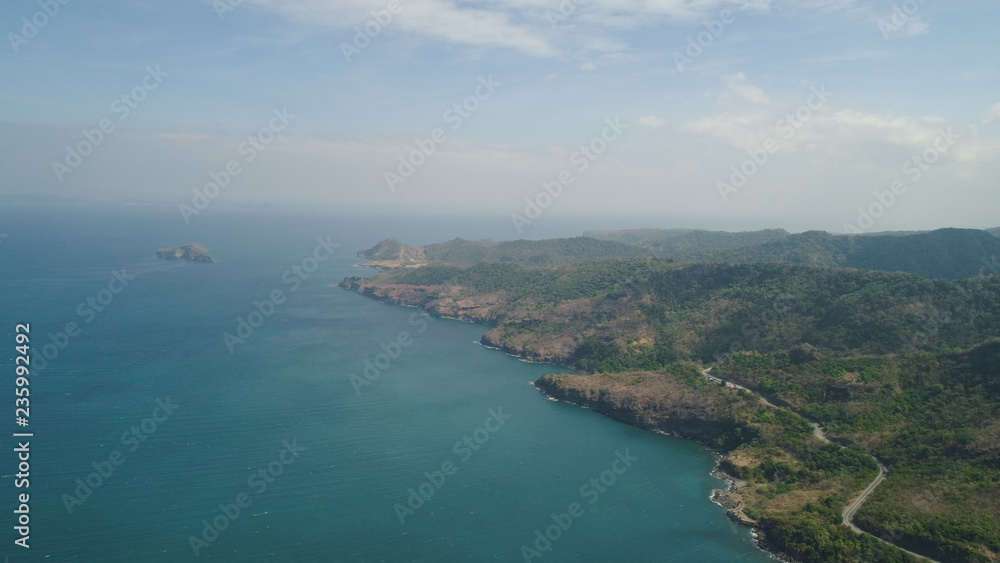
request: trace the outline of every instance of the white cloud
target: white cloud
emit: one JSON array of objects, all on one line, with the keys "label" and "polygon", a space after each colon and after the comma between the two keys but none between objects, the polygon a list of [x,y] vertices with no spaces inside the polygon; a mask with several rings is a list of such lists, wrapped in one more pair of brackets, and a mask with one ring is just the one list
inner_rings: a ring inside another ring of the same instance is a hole
[{"label": "white cloud", "polygon": [[[403,10],[386,26],[416,33],[423,36],[460,44],[509,48],[538,56],[553,56],[559,52],[538,29],[532,29],[512,22],[512,14],[502,11],[479,8],[461,7],[455,2],[448,0],[408,0],[399,2]],[[361,25],[371,19],[371,11],[385,10],[387,3],[383,0],[338,0],[334,3],[321,0],[249,0],[253,5],[284,15],[302,22],[340,28],[350,28],[356,25]]]},{"label": "white cloud", "polygon": [[[704,19],[718,16],[723,9],[756,13],[774,11],[779,4],[785,13],[813,11],[869,20],[874,27],[878,14],[852,0],[744,0],[741,4],[732,0],[540,0],[481,0],[477,2],[458,0],[397,0],[403,11],[394,17],[387,27],[412,33],[423,38],[467,45],[513,49],[530,55],[544,57],[570,54],[620,52],[628,50],[628,45],[610,30],[626,30],[669,22],[687,26],[698,24]],[[247,4],[291,18],[299,22],[350,30],[355,26],[362,26],[371,19],[371,12],[385,10],[388,0],[246,0]],[[915,15],[905,27],[913,32],[923,25]]]},{"label": "white cloud", "polygon": [[765,105],[771,102],[769,98],[759,87],[750,84],[745,73],[741,71],[735,74],[722,76],[725,82],[726,82],[730,92],[740,99],[748,101],[755,104]]},{"label": "white cloud", "polygon": [[[874,166],[894,168],[904,159],[932,147],[943,131],[953,131],[959,135],[959,141],[948,154],[949,160],[966,163],[984,162],[1000,157],[1000,142],[979,135],[974,126],[957,123],[935,115],[913,116],[887,115],[845,107],[835,107],[836,93],[830,92],[831,102],[818,104],[811,88],[804,88],[800,99],[772,100],[749,83],[743,74],[723,77],[728,86],[728,95],[719,96],[720,113],[693,120],[682,125],[683,131],[711,136],[743,151],[760,148],[768,138],[778,140],[781,153],[803,152],[812,157],[856,164],[868,163]],[[987,114],[985,123],[1000,119],[1000,104],[996,104]],[[729,103],[734,97],[754,102],[735,108]]]},{"label": "white cloud", "polygon": [[904,32],[909,36],[921,35],[927,32],[930,26],[918,16],[917,16],[910,19],[904,26]]},{"label": "white cloud", "polygon": [[643,126],[653,128],[659,128],[663,126],[666,122],[666,120],[656,116],[650,115],[641,117],[637,120],[637,124]]}]

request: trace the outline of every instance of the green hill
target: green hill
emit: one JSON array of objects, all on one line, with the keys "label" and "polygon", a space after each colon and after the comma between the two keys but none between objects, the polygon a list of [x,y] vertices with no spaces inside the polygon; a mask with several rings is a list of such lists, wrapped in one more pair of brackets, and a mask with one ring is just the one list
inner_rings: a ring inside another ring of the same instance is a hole
[{"label": "green hill", "polygon": [[1000,336],[1000,276],[954,281],[925,279],[911,274],[813,267],[794,264],[681,264],[655,259],[633,259],[583,263],[552,268],[532,268],[511,264],[483,263],[472,267],[436,266],[383,273],[374,278],[350,280],[345,283],[374,296],[390,298],[385,292],[397,283],[420,288],[419,297],[393,296],[392,301],[411,299],[445,316],[461,316],[463,307],[476,309],[479,320],[486,319],[498,325],[486,335],[493,343],[544,359],[595,371],[655,368],[677,360],[708,360],[732,351],[750,349],[773,353],[805,342],[837,354],[880,353],[973,346],[992,336]]},{"label": "green hill", "polygon": [[646,249],[653,256],[686,260],[695,260],[703,258],[711,253],[747,247],[783,239],[791,235],[782,229],[776,229],[737,233],[686,229],[638,229],[617,231],[586,231],[583,236],[634,245]]},{"label": "green hill", "polygon": [[[900,546],[946,561],[985,563],[1000,555],[1000,340],[1000,276],[978,276],[954,281],[905,273],[806,265],[783,262],[687,264],[656,258],[628,258],[542,267],[495,261],[466,266],[442,264],[383,272],[373,278],[350,278],[340,284],[386,302],[420,306],[435,315],[490,323],[482,343],[530,360],[570,365],[588,374],[546,376],[535,384],[557,398],[580,404],[634,425],[694,438],[725,453],[721,467],[746,485],[720,497],[737,517],[760,527],[769,546],[804,563],[913,561],[913,557],[869,535],[859,535],[841,524],[842,510],[879,474],[873,455],[890,467],[888,476],[854,518],[857,525]],[[952,246],[979,243],[989,252],[986,232],[947,230],[915,235],[838,237],[822,233],[805,233],[766,243],[762,254],[806,261],[806,257],[922,268],[934,257],[953,267]],[[565,253],[578,244],[577,258],[602,247],[561,241],[551,245],[513,245],[509,256],[526,261],[543,248]],[[718,375],[764,395],[779,407],[763,403],[753,393],[711,382],[700,373],[707,363]],[[809,421],[820,422],[837,444],[818,440]],[[454,241],[443,247],[473,253],[481,250]],[[845,242],[851,245],[842,259],[834,250]]]},{"label": "green hill", "polygon": [[[880,459],[888,469],[888,478],[857,514],[856,524],[878,536],[890,538],[899,545],[942,561],[992,562],[1000,552],[1000,340],[994,340],[966,352],[920,353],[904,356],[880,356],[796,359],[793,355],[736,354],[718,362],[714,373],[752,388],[822,424],[831,437],[860,445]],[[802,536],[823,537],[821,507],[816,507],[817,518],[812,523],[796,518],[773,524],[778,527],[799,526],[800,539],[788,539],[792,553],[804,552],[814,540],[801,540]]]},{"label": "green hill", "polygon": [[781,229],[739,233],[715,232],[710,231],[641,229],[625,231],[589,231],[586,236],[632,245],[647,251],[648,255],[692,262],[750,263],[781,262],[819,266],[907,272],[931,278],[960,279],[979,275],[992,256],[1000,256],[1000,230],[943,229],[929,232],[890,232],[854,236],[834,235],[820,230],[791,235]]},{"label": "green hill", "polygon": [[444,264],[462,266],[469,266],[483,262],[514,264],[529,266],[554,266],[615,258],[648,256],[649,252],[633,245],[582,237],[563,239],[553,239],[537,241],[524,240],[497,242],[489,240],[471,241],[458,238],[448,242],[421,246],[410,246],[393,239],[387,239],[370,248],[359,251],[358,256],[369,260],[369,265],[386,269],[416,267]]},{"label": "green hill", "polygon": [[937,231],[908,235],[874,235],[856,236],[834,235],[816,230],[749,247],[705,255],[707,260],[736,263],[781,262],[864,269],[908,272],[931,278],[960,279],[978,275],[983,266],[983,258],[1000,255],[1000,239],[980,230],[958,229],[942,229]]},{"label": "green hill", "polygon": [[358,253],[370,266],[387,269],[448,265],[466,267],[485,262],[540,267],[547,267],[613,259],[655,257],[686,262],[703,262],[737,264],[760,263],[786,263],[828,267],[907,272],[930,278],[957,279],[998,273],[992,265],[1000,254],[1000,238],[982,230],[948,229],[913,234],[893,233],[851,236],[815,231],[792,235],[780,229],[740,233],[682,230],[645,229],[630,231],[590,231],[583,237],[535,241],[523,240],[500,242],[489,240],[472,241],[460,239],[422,246],[410,246],[393,239],[387,239]]}]

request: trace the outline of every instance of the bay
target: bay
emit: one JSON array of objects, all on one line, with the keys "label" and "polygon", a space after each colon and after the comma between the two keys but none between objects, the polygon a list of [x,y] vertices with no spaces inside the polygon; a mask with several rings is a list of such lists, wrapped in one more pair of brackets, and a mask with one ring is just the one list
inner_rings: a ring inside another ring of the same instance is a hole
[{"label": "bay", "polygon": [[[31,323],[34,372],[31,379],[31,550],[3,549],[15,561],[416,561],[525,561],[522,551],[578,503],[582,510],[535,561],[766,561],[747,531],[734,525],[707,496],[722,483],[709,476],[714,454],[697,444],[636,429],[588,410],[548,400],[530,385],[534,379],[563,368],[523,363],[477,344],[486,327],[429,317],[414,309],[385,305],[333,286],[342,277],[375,273],[357,266],[356,251],[389,236],[420,245],[456,237],[510,239],[509,225],[470,218],[401,219],[296,215],[273,210],[215,209],[184,224],[174,208],[151,206],[17,206],[0,210],[0,289],[0,334],[9,344],[0,355],[8,373],[0,387],[12,399],[14,324]],[[157,260],[156,248],[202,242],[217,261],[216,265]],[[285,296],[243,342],[227,347],[224,334],[238,335],[239,320],[264,309],[275,290]],[[15,507],[13,443],[6,437],[0,473],[9,511]],[[294,273],[321,245],[318,239],[341,245],[308,276]],[[555,224],[544,236],[574,236],[586,226]],[[379,362],[378,375],[358,386],[368,362]],[[422,486],[434,494],[421,504],[409,497]],[[80,326],[78,336],[61,337],[70,321]],[[242,493],[250,505],[233,510]],[[178,406],[164,417],[164,401]],[[435,473],[450,462],[450,475]],[[113,272],[129,282],[123,289]]]}]

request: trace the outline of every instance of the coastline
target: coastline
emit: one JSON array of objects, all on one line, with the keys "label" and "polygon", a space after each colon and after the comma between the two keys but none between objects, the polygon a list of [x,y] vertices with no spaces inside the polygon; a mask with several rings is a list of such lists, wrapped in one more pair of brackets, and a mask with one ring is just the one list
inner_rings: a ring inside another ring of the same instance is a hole
[{"label": "coastline", "polygon": [[[540,380],[529,383],[549,400],[569,403],[580,408],[592,410],[613,419],[641,429],[664,435],[693,441],[715,453],[715,464],[709,475],[726,483],[726,489],[712,489],[708,501],[725,509],[727,518],[741,526],[747,527],[756,547],[770,558],[788,563],[793,562],[770,548],[757,522],[747,517],[742,511],[742,500],[737,500],[736,506],[727,506],[732,499],[738,499],[739,491],[747,484],[725,472],[722,466],[726,453],[693,437],[640,424],[635,420],[628,420],[597,408],[555,396],[538,384]],[[414,303],[398,298],[394,299],[381,297],[371,292],[362,291],[358,283],[349,283],[346,279],[335,286],[337,286],[383,303],[421,309],[427,314],[434,317],[468,323],[491,325],[485,319],[460,315],[454,316],[443,315],[431,308],[425,307],[423,303]],[[549,364],[571,370],[575,369],[556,360],[534,360],[529,357],[538,354],[526,349],[522,350],[506,345],[501,346],[491,343],[485,333],[478,343],[486,348],[496,350],[526,363]]]},{"label": "coastline", "polygon": [[593,411],[623,423],[664,436],[692,441],[707,449],[713,453],[714,463],[709,475],[724,482],[725,487],[711,490],[707,500],[724,509],[729,520],[742,527],[748,528],[754,543],[758,549],[772,559],[786,563],[794,563],[794,559],[789,559],[769,546],[758,522],[745,515],[742,510],[742,500],[739,495],[741,490],[748,486],[746,482],[726,472],[723,466],[727,453],[699,440],[682,434],[640,425],[620,418],[596,408],[553,395],[536,382],[531,382],[531,386],[540,392],[550,401],[567,403],[577,407]]}]

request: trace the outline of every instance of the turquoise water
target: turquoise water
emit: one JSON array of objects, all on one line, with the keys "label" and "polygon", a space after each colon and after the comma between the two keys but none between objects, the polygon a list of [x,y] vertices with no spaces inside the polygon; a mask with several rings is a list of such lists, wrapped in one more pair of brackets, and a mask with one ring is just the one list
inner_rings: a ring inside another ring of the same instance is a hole
[{"label": "turquoise water", "polygon": [[[510,238],[503,228],[466,221],[397,221],[292,216],[254,211],[221,211],[198,217],[187,226],[171,208],[25,207],[0,210],[0,316],[4,371],[2,396],[10,397],[0,507],[8,516],[2,553],[12,561],[525,561],[521,546],[534,546],[537,531],[554,525],[552,513],[571,523],[534,561],[766,561],[745,530],[735,527],[707,497],[721,483],[709,476],[714,456],[696,444],[639,430],[584,409],[547,400],[529,382],[557,367],[526,364],[476,344],[484,328],[455,321],[430,319],[414,309],[384,305],[330,285],[347,276],[374,273],[357,267],[356,250],[390,235],[421,244],[459,236]],[[31,378],[30,550],[13,546],[16,462],[11,452],[13,425],[13,352],[15,323],[30,323],[35,371]],[[285,298],[231,354],[223,338],[277,289]],[[211,265],[156,260],[156,248],[202,241],[219,262]],[[313,254],[320,236],[342,245],[305,280],[284,272]],[[369,360],[385,368],[358,392],[350,376],[362,376]],[[108,474],[87,491],[77,485],[99,469]],[[430,499],[402,508],[421,486]],[[60,336],[69,321],[80,325],[76,336]],[[129,286],[108,283],[123,270]],[[168,415],[156,402],[176,404]],[[396,358],[380,357],[383,343]],[[630,466],[615,461],[627,450]]]}]

